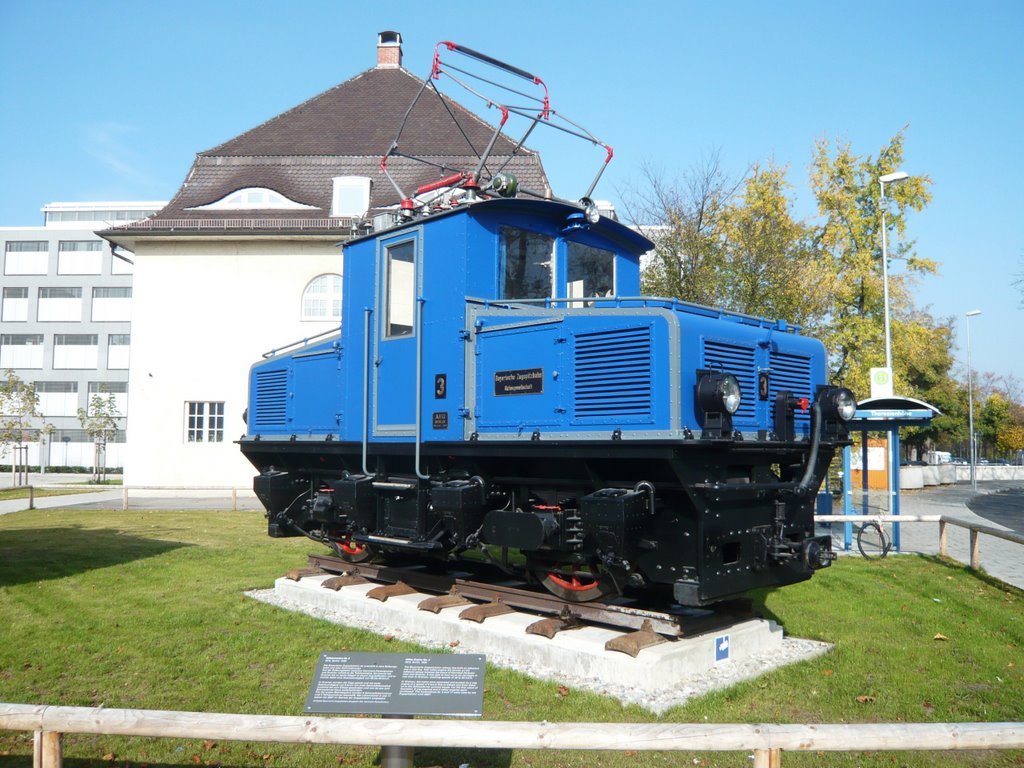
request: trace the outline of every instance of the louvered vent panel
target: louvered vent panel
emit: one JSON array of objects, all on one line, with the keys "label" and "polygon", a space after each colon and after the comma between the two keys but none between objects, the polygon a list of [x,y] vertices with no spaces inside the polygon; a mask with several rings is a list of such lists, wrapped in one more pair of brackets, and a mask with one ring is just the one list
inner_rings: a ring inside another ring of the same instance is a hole
[{"label": "louvered vent panel", "polygon": [[262,428],[283,427],[287,425],[287,370],[273,370],[256,372],[255,393],[255,412],[253,420],[253,428],[257,430]]},{"label": "louvered vent panel", "polygon": [[[774,399],[778,392],[785,390],[793,393],[794,397],[806,397],[813,402],[813,396],[811,380],[810,359],[806,357],[783,353],[773,353],[770,358],[770,402],[774,403]],[[797,410],[796,415],[796,422],[809,421],[809,411],[803,412]]]},{"label": "louvered vent panel", "polygon": [[757,368],[754,348],[718,341],[704,340],[704,368],[734,375],[738,380],[742,394],[741,405],[733,417],[737,420],[754,420],[757,400]]},{"label": "louvered vent panel", "polygon": [[575,379],[574,404],[576,417],[628,417],[632,419],[651,417],[652,355],[651,328],[642,327],[582,334],[577,335],[575,341]]}]

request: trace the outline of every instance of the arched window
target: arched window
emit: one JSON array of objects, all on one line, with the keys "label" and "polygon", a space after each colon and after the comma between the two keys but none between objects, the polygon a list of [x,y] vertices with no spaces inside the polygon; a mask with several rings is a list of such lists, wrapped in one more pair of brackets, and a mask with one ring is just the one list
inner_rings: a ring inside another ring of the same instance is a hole
[{"label": "arched window", "polygon": [[303,291],[301,317],[302,321],[340,321],[341,317],[342,295],[342,276],[335,274],[323,274],[312,279]]},{"label": "arched window", "polygon": [[233,192],[214,202],[188,209],[191,210],[256,210],[261,209],[284,210],[315,209],[315,206],[298,203],[271,189],[260,187],[248,187]]}]

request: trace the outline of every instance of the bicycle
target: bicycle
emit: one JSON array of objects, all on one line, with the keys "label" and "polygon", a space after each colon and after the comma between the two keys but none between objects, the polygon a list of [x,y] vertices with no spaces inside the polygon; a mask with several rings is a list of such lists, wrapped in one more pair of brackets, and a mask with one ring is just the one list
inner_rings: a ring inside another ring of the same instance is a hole
[{"label": "bicycle", "polygon": [[869,521],[862,524],[857,533],[857,546],[863,557],[870,560],[875,559],[885,558],[892,547],[892,542],[885,529],[880,517],[877,521]]}]

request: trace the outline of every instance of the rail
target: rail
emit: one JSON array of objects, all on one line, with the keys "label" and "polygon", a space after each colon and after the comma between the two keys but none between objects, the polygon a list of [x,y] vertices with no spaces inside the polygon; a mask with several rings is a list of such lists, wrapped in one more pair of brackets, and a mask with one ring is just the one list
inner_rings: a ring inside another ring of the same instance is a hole
[{"label": "rail", "polygon": [[348,717],[309,717],[53,706],[0,703],[0,729],[34,732],[34,768],[62,768],[62,734],[86,734],[285,743],[326,744],[409,748],[424,747],[544,750],[591,750],[753,752],[755,768],[780,766],[783,752],[947,751],[1024,749],[1024,722],[973,723],[744,724],[581,723],[383,719]]},{"label": "rail", "polygon": [[980,549],[980,535],[984,534],[1019,544],[1024,544],[1024,536],[1013,531],[972,523],[948,515],[816,515],[814,519],[816,523],[837,522],[843,523],[866,522],[875,522],[896,523],[933,522],[939,524],[939,554],[944,557],[948,557],[948,525],[967,529],[970,533],[970,567],[974,570],[979,570],[981,566]]},{"label": "rail", "polygon": [[235,217],[219,219],[180,218],[166,219],[154,218],[137,221],[115,228],[121,232],[132,232],[142,230],[174,230],[191,229],[207,231],[216,230],[288,229],[295,230],[352,230],[355,222],[351,217],[289,218],[270,218]]}]

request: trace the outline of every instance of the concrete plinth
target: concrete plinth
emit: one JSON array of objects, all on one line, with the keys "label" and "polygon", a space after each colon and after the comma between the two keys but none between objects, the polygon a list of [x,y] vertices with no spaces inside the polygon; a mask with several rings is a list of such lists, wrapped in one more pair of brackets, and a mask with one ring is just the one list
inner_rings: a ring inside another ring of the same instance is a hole
[{"label": "concrete plinth", "polygon": [[746,620],[718,631],[643,648],[635,658],[621,652],[605,650],[605,642],[623,634],[623,630],[589,626],[560,632],[551,639],[526,633],[525,628],[540,617],[518,611],[486,619],[482,624],[458,618],[465,606],[450,607],[435,614],[416,608],[426,596],[417,594],[390,597],[385,603],[365,596],[375,584],[349,585],[336,592],[320,586],[329,576],[305,577],[298,582],[279,578],[272,592],[252,593],[252,597],[339,623],[397,637],[431,647],[449,648],[456,652],[485,654],[488,662],[575,687],[610,695],[658,712],[685,701],[689,696],[753,677],[773,667],[823,653],[827,644],[795,641],[803,645],[795,649],[778,625],[768,620]]}]

